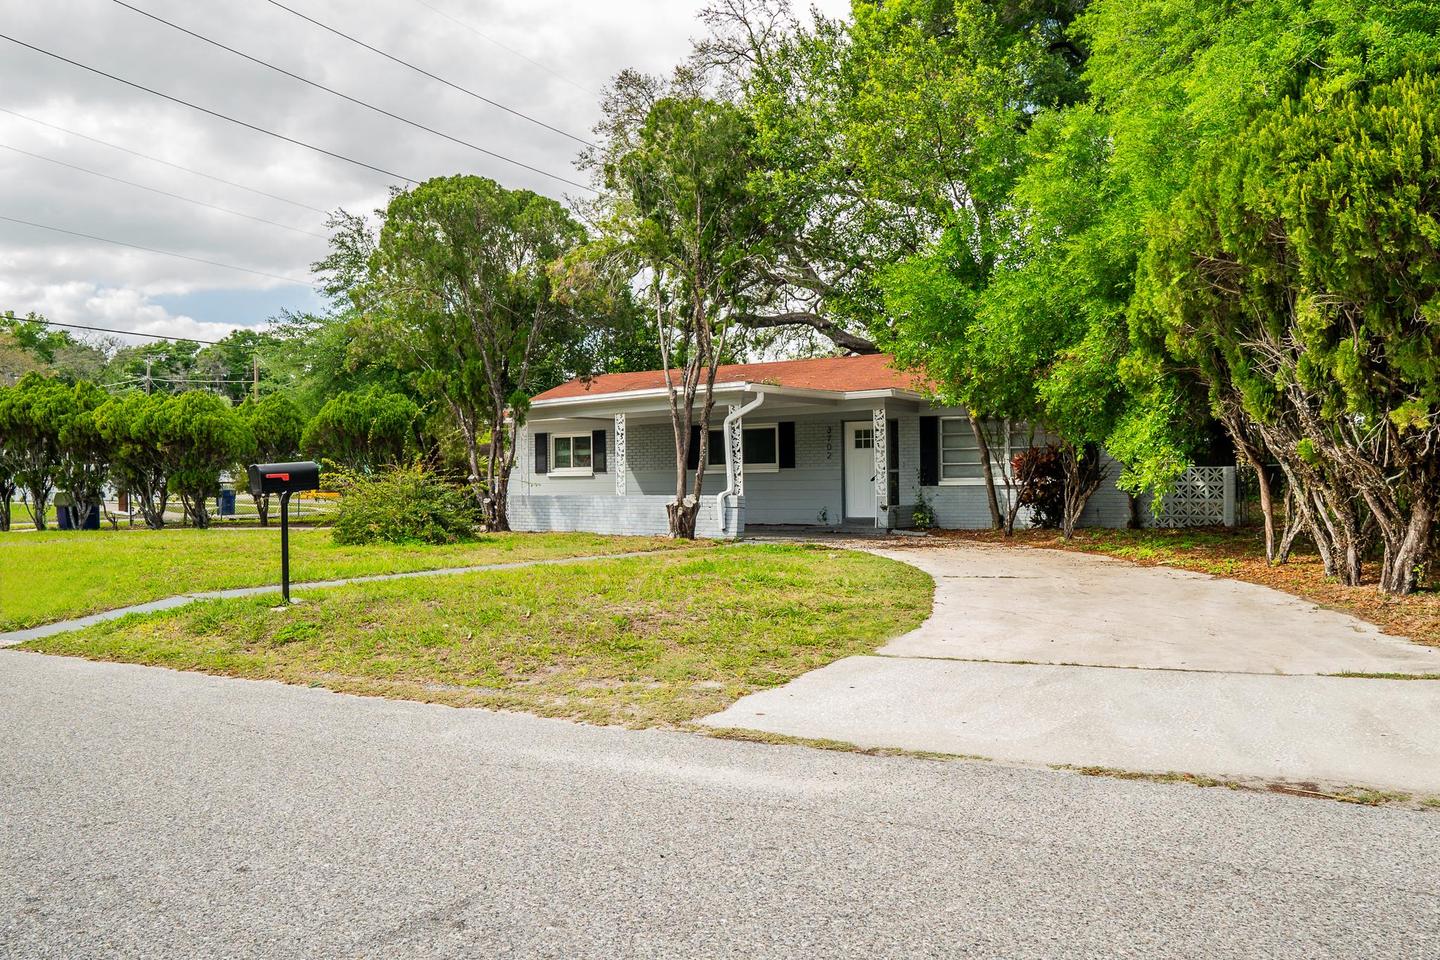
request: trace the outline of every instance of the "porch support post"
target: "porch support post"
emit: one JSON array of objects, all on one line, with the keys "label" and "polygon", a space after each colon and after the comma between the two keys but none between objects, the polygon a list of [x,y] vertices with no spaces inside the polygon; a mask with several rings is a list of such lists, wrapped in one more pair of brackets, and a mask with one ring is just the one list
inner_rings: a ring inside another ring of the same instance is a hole
[{"label": "porch support post", "polygon": [[616,495],[622,497],[626,495],[627,453],[626,414],[622,412],[614,414],[614,482]]},{"label": "porch support post", "polygon": [[[743,446],[743,418],[737,416],[731,424],[730,435],[726,438],[726,457],[729,486],[734,497],[744,497]],[[738,404],[730,404],[727,411],[733,415],[741,408]]]},{"label": "porch support post", "polygon": [[889,475],[887,424],[886,410],[883,406],[872,408],[874,474],[876,502],[876,527],[883,529],[889,526],[888,479]]}]

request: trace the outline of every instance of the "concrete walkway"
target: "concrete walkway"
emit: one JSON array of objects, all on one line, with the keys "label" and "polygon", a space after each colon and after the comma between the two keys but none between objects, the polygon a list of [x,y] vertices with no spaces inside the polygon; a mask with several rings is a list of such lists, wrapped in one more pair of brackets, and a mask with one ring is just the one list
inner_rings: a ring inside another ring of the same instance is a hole
[{"label": "concrete walkway", "polygon": [[[21,630],[0,633],[0,648],[6,647],[120,618],[133,613],[151,613],[183,606],[203,600],[234,598],[281,593],[279,583],[250,587],[189,593],[140,604],[117,608],[82,617],[53,622]],[[481,565],[441,568],[291,584],[291,593],[361,583],[517,569],[526,567],[559,565],[642,556],[668,551],[645,550],[613,554],[554,558]]]},{"label": "concrete walkway", "polygon": [[929,622],[870,656],[847,658],[776,689],[749,696],[703,722],[790,735],[1036,763],[1106,766],[1131,770],[1358,785],[1440,794],[1440,682],[1325,677],[1338,672],[1440,674],[1440,651],[1386,635],[1370,624],[1262,587],[1160,568],[1142,568],[1109,559],[1054,551],[972,546],[876,551],[925,569],[937,579],[936,608]]}]

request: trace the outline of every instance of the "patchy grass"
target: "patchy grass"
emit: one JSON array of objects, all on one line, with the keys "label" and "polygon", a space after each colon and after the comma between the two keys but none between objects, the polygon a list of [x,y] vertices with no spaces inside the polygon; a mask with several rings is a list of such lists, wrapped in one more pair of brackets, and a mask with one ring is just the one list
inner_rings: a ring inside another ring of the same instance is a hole
[{"label": "patchy grass", "polygon": [[1239,778],[1217,777],[1178,772],[1143,772],[1099,766],[1081,766],[1055,764],[1052,769],[1077,773],[1081,775],[1140,782],[1175,784],[1183,783],[1203,788],[1221,787],[1239,791],[1272,793],[1368,806],[1392,806],[1413,809],[1433,810],[1440,809],[1440,797],[1420,796],[1394,791],[1387,791],[1364,787],[1325,785],[1309,782],[1274,781],[1261,778]]},{"label": "patchy grass", "polygon": [[1135,771],[1099,766],[1052,765],[1053,769],[1071,771],[1086,776],[1135,781],[1158,783],[1184,783],[1204,788],[1219,787],[1240,788],[1238,783],[1208,776],[1170,771],[1160,773]]},{"label": "patchy grass", "polygon": [[[1349,786],[1328,786],[1307,782],[1272,781],[1261,778],[1230,778],[1172,771],[1160,772],[1140,771],[1094,765],[1048,764],[1049,769],[1092,777],[1158,784],[1185,784],[1201,788],[1223,788],[1235,791],[1269,793],[1369,806],[1388,806],[1419,810],[1440,810],[1440,796],[1427,796]],[[787,745],[870,756],[901,757],[938,761],[994,762],[992,758],[976,755],[877,747],[863,747],[845,741],[799,737],[740,728],[713,728],[696,724],[690,729],[716,738],[775,745]]]},{"label": "patchy grass", "polygon": [[690,726],[692,730],[715,738],[772,745],[797,746],[839,752],[853,753],[868,756],[893,757],[903,757],[936,761],[972,761],[989,762],[990,758],[977,755],[939,752],[887,747],[865,747],[845,741],[823,738],[802,737],[741,728],[713,727],[695,724]]},{"label": "patchy grass", "polygon": [[[264,529],[187,529],[20,533],[0,534],[0,631],[17,629],[185,593],[279,583],[279,527]],[[291,529],[291,578],[295,582],[463,566],[694,546],[662,538],[612,537],[581,533],[507,533],[483,535],[470,542],[452,545],[373,545],[342,547],[334,544],[328,531]]]},{"label": "patchy grass", "polygon": [[304,603],[276,610],[274,597],[210,601],[159,614],[134,616],[25,644],[29,650],[319,686],[345,692],[502,709],[626,726],[676,725],[722,709],[740,697],[787,681],[842,657],[865,652],[920,624],[930,613],[934,581],[914,567],[867,554],[802,546],[725,546],[550,567],[354,585],[308,592]]},{"label": "patchy grass", "polygon": [[1440,591],[1423,591],[1404,597],[1386,596],[1373,586],[1348,587],[1325,575],[1318,555],[1298,547],[1287,564],[1271,567],[1264,560],[1263,535],[1256,529],[1227,530],[1206,528],[1167,530],[1078,530],[1072,540],[1066,542],[1057,531],[1041,530],[1018,531],[1010,541],[994,531],[943,531],[938,537],[1096,553],[1147,566],[1165,566],[1258,584],[1295,595],[1327,608],[1349,613],[1378,625],[1392,635],[1403,636],[1425,645],[1440,646]]}]

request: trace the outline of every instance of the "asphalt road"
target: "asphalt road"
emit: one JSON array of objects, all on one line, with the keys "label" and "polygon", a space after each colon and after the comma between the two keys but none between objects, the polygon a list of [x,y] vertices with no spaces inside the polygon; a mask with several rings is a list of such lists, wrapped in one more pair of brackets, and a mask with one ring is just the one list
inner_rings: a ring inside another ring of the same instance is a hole
[{"label": "asphalt road", "polygon": [[0,650],[0,957],[787,957],[1440,957],[1440,814],[1358,807],[1294,798],[1101,779],[1027,768],[858,755],[722,741],[686,734],[601,729],[519,716],[342,696],[315,690]]}]

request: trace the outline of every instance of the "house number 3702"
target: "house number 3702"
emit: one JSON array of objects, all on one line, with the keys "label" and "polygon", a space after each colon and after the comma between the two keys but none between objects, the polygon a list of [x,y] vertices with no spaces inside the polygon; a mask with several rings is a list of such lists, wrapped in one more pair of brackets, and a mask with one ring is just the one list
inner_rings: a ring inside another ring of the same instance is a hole
[{"label": "house number 3702", "polygon": [[832,459],[833,451],[833,426],[827,426],[826,431],[826,442],[825,446],[826,452],[826,460],[829,461]]}]

